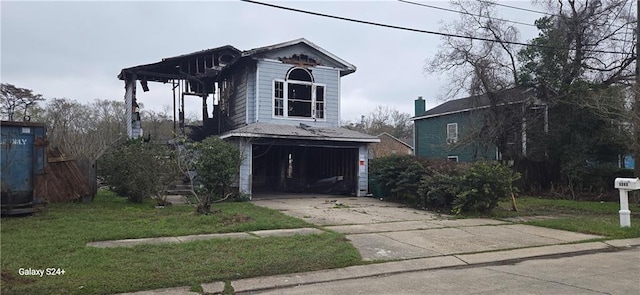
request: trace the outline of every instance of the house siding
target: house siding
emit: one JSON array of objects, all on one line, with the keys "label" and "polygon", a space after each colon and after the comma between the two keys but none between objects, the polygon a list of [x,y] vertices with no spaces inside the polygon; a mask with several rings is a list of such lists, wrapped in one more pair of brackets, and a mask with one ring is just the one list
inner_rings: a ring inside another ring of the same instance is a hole
[{"label": "house siding", "polygon": [[252,144],[245,140],[238,139],[234,141],[240,151],[243,158],[240,168],[239,174],[238,185],[240,193],[251,195],[252,191],[251,190],[252,186],[251,182],[252,178]]},{"label": "house siding", "polygon": [[288,124],[297,125],[301,123],[317,127],[339,127],[339,97],[338,86],[340,77],[339,70],[327,68],[309,67],[314,77],[315,83],[325,85],[325,119],[319,119],[315,121],[312,119],[277,118],[273,116],[273,87],[274,80],[283,80],[290,68],[294,67],[293,65],[281,63],[276,61],[260,60],[257,65],[259,74],[258,89],[258,97],[259,105],[258,122],[265,122],[277,124]]},{"label": "house siding", "polygon": [[[465,137],[469,132],[472,125],[473,127],[476,117],[467,112],[459,113],[429,118],[419,119],[415,121],[415,137],[416,143],[415,150],[416,156],[425,158],[446,159],[450,156],[456,156],[460,162],[469,162],[482,159],[489,160],[495,160],[496,156],[495,147],[482,148],[474,144],[465,144]],[[447,123],[458,123],[458,140],[457,144],[447,144]]]},{"label": "house siding", "polygon": [[238,128],[244,126],[246,123],[247,101],[248,77],[248,70],[246,66],[234,72],[232,76],[233,82],[233,90],[230,101],[230,111],[229,116],[231,120],[231,125],[232,129]]},{"label": "house siding", "polygon": [[245,111],[246,117],[246,124],[256,123],[256,116],[255,109],[256,105],[255,101],[256,91],[256,65],[252,64],[246,67],[247,72],[246,95],[245,94],[246,100],[246,107]]}]

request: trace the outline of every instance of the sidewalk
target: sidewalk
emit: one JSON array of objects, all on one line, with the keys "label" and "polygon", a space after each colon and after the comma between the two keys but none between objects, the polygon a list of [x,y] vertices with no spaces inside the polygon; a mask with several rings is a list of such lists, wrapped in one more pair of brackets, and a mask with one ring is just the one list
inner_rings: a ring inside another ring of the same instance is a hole
[{"label": "sidewalk", "polygon": [[[458,219],[454,217],[406,207],[399,204],[385,202],[372,198],[337,198],[333,196],[305,196],[307,197],[281,199],[275,198],[256,199],[251,202],[257,205],[270,208],[314,224],[317,228],[259,231],[244,233],[216,234],[177,237],[95,242],[87,245],[97,247],[129,247],[145,243],[177,243],[204,239],[227,238],[241,238],[258,239],[262,237],[275,235],[316,234],[326,231],[342,232],[360,254],[364,261],[373,261],[380,263],[301,273],[242,279],[231,281],[231,287],[238,294],[302,285],[446,268],[456,268],[506,263],[538,258],[585,254],[593,252],[619,250],[640,246],[640,239],[616,240],[601,242],[605,237],[527,225],[515,222],[481,218]],[[130,294],[198,294],[190,292],[188,287],[139,292]],[[221,293],[225,287],[222,282],[202,283],[203,292],[211,294]]]},{"label": "sidewalk", "polygon": [[[631,239],[556,245],[469,254],[451,255],[406,260],[366,265],[361,265],[335,269],[292,274],[234,280],[230,283],[236,294],[249,294],[256,292],[309,284],[321,283],[394,274],[427,270],[497,264],[502,264],[530,259],[537,259],[556,256],[585,254],[603,251],[622,250],[640,246],[640,238]],[[201,294],[189,291],[190,287],[184,287],[170,288],[119,294],[126,295],[183,294]],[[224,282],[214,282],[201,285],[205,294],[220,294],[224,289]]]},{"label": "sidewalk", "polygon": [[100,248],[127,247],[132,247],[137,245],[150,244],[179,243],[201,240],[220,239],[236,238],[241,239],[254,239],[275,236],[279,236],[281,237],[295,235],[300,235],[319,234],[323,232],[322,230],[314,228],[299,228],[295,229],[264,230],[260,231],[226,233],[216,234],[206,234],[182,236],[150,238],[132,239],[93,242],[87,243],[86,246]]}]

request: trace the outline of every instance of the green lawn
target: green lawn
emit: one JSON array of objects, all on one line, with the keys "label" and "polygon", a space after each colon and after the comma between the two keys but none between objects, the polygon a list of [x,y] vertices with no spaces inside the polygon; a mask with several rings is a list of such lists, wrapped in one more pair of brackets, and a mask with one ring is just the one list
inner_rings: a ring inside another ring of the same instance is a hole
[{"label": "green lawn", "polygon": [[526,224],[585,233],[600,235],[616,239],[640,237],[640,204],[630,204],[630,211],[632,212],[631,223],[631,227],[625,228],[620,228],[619,223],[619,212],[620,206],[618,202],[598,202],[546,199],[531,197],[519,197],[517,201],[518,212],[510,211],[511,206],[509,202],[504,202],[500,203],[498,208],[493,212],[492,217],[500,218],[504,218],[524,216],[556,216],[557,218],[542,220],[527,221]]},{"label": "green lawn", "polygon": [[[274,237],[248,240],[238,239],[210,240],[176,244],[146,245],[129,248],[113,248],[99,249],[85,246],[86,242],[117,239],[249,231],[269,229],[314,227],[304,221],[286,216],[280,212],[255,206],[250,203],[223,203],[214,205],[212,209],[221,211],[216,214],[205,216],[194,215],[192,206],[172,206],[162,209],[153,208],[153,201],[142,204],[130,204],[124,199],[102,191],[91,204],[55,204],[35,216],[19,218],[3,218],[1,222],[2,283],[1,294],[106,294],[185,285],[196,286],[203,282],[224,281],[241,278],[342,267],[362,263],[357,250],[339,233],[325,233],[318,235],[286,237]],[[20,268],[44,269],[49,268],[63,268],[67,273],[57,276],[29,277],[17,274]]]}]

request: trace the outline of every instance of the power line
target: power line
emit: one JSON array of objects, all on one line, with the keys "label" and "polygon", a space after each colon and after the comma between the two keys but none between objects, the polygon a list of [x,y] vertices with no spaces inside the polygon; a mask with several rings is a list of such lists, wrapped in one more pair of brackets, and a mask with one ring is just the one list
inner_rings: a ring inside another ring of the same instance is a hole
[{"label": "power line", "polygon": [[[349,18],[315,12],[277,5],[250,0],[240,0],[241,2],[245,2],[285,10],[306,14],[352,22],[376,26],[413,32],[437,35],[441,36],[465,39],[500,43],[513,45],[524,46],[557,50],[574,50],[576,49],[571,49],[534,44],[531,44],[513,41],[505,41],[480,37],[466,36],[433,31],[412,28],[392,25]],[[601,50],[583,49],[584,52],[616,54],[630,54],[626,52]]]},{"label": "power line", "polygon": [[503,4],[495,2],[488,1],[482,0],[477,0],[480,2],[492,4],[498,6],[500,6],[513,9],[524,11],[536,13],[550,16],[554,16],[556,14],[549,13],[547,12],[530,9],[514,6]]},{"label": "power line", "polygon": [[497,18],[493,18],[486,16],[482,16],[484,15],[470,13],[468,12],[451,9],[420,3],[410,1],[402,0],[398,0],[398,1],[406,4],[410,4],[440,10],[457,13],[462,14],[484,18],[486,18],[507,22],[528,26],[537,27],[536,26],[532,24],[515,21],[505,19]]}]

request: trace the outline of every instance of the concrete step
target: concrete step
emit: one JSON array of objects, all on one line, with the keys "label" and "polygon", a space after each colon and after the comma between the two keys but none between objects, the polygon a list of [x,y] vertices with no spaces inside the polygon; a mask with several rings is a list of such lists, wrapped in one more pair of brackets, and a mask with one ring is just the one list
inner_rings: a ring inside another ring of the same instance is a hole
[{"label": "concrete step", "polygon": [[171,195],[191,195],[191,188],[192,188],[190,184],[185,184],[181,181],[177,181],[177,182],[172,183],[165,191],[166,194]]}]

